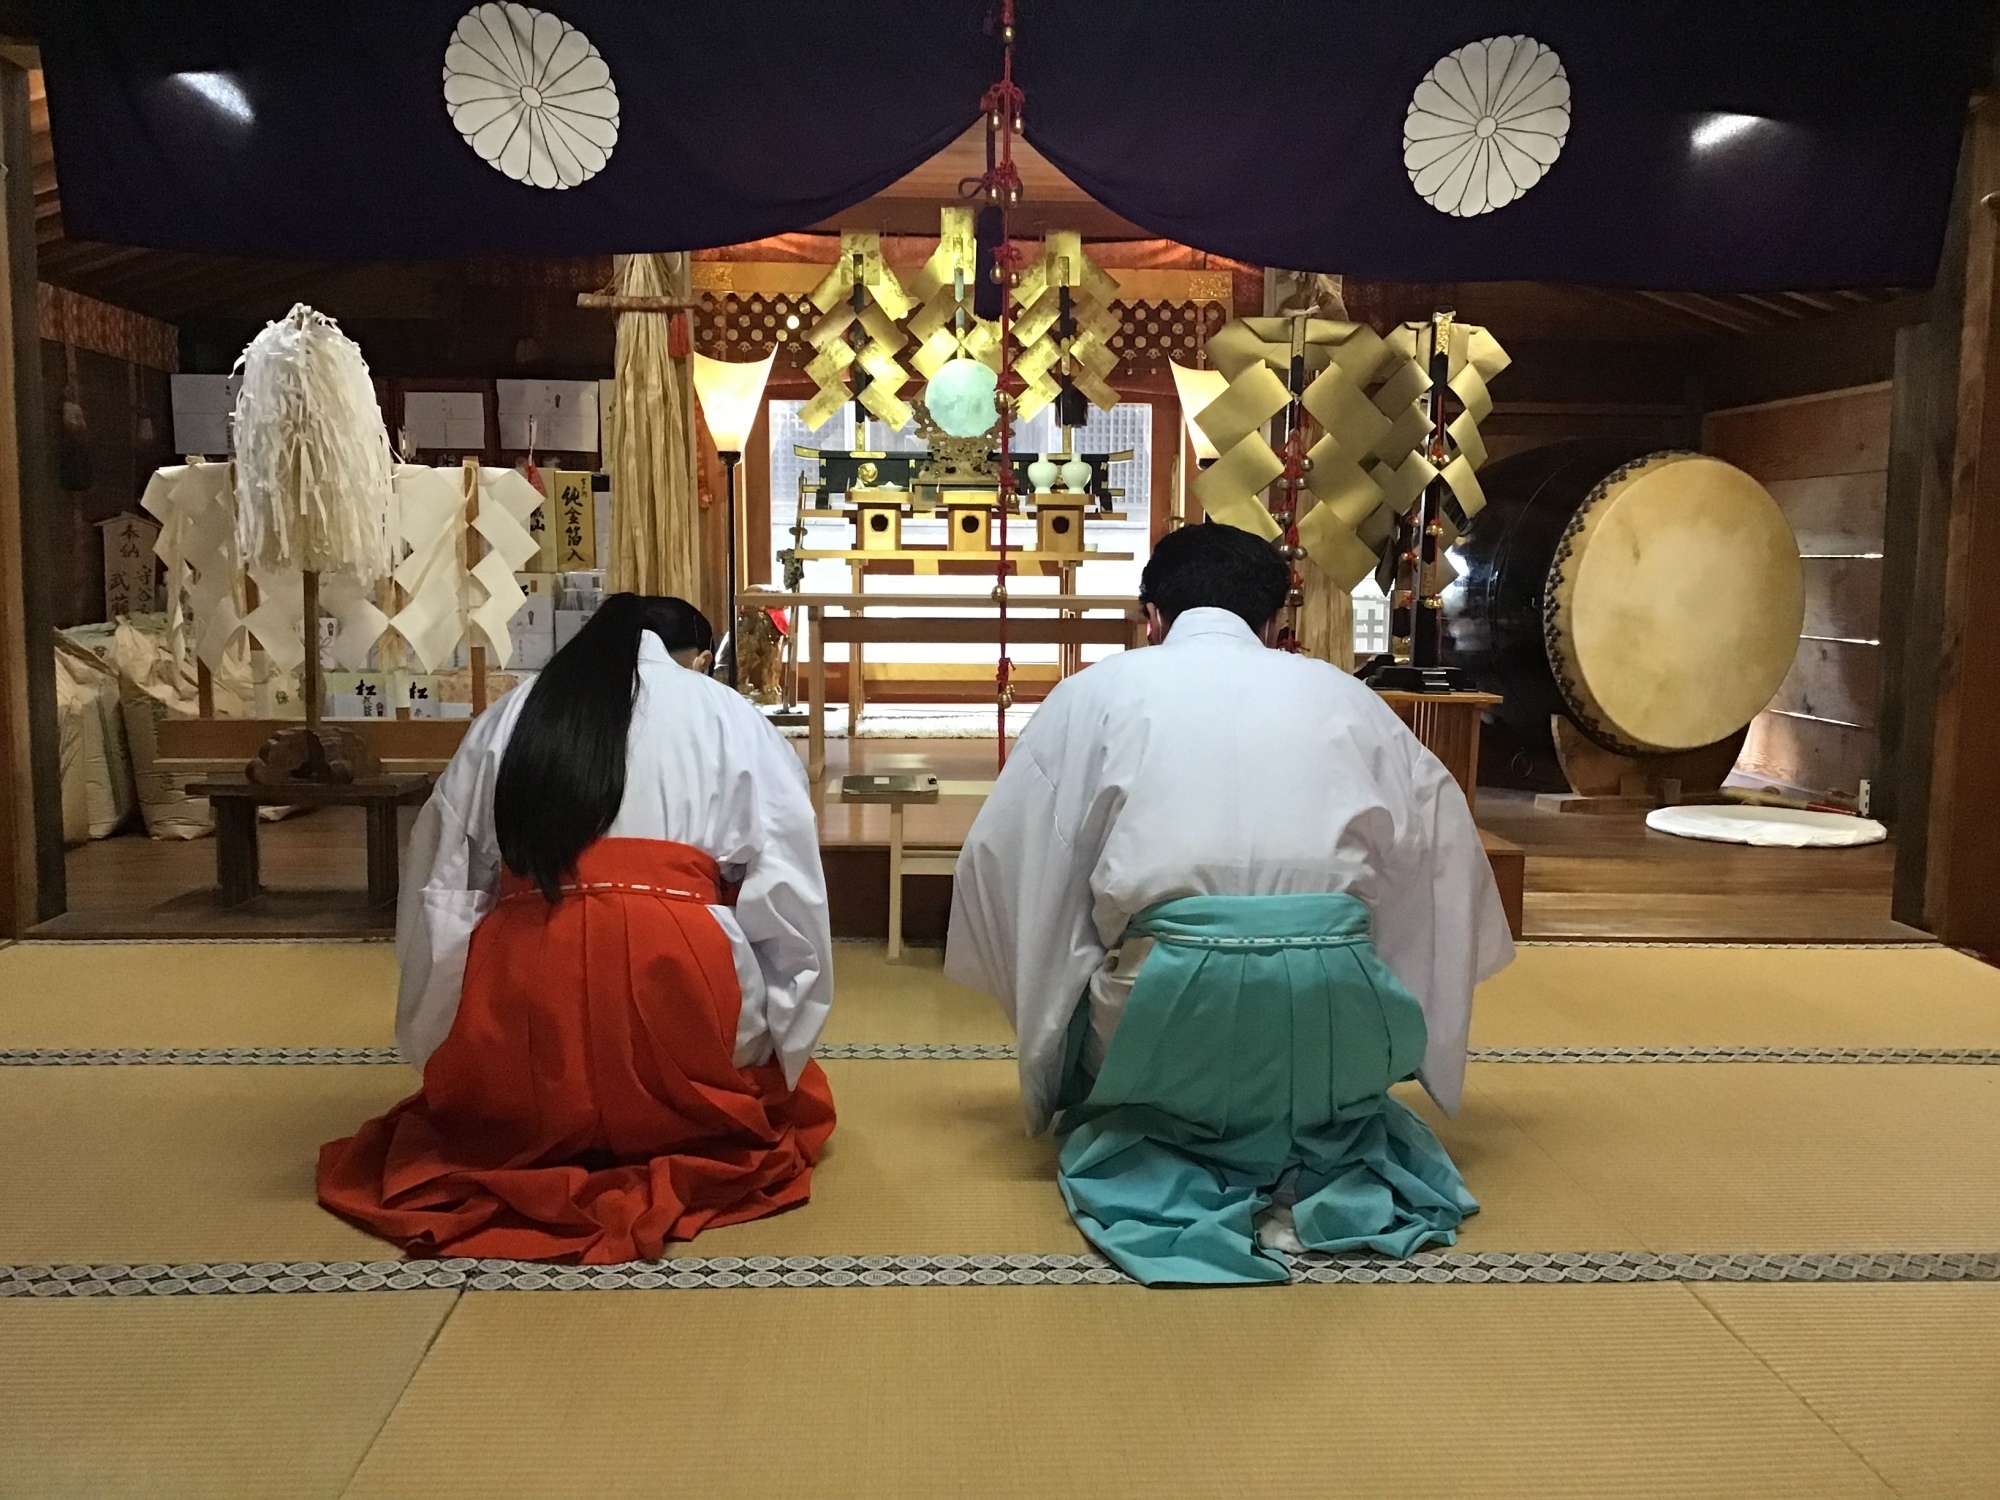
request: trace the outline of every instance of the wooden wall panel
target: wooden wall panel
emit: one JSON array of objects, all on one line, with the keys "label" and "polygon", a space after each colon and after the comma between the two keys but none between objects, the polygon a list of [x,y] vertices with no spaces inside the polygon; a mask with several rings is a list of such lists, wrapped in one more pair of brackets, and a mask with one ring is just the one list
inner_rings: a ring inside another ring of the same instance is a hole
[{"label": "wooden wall panel", "polygon": [[1792,669],[1771,704],[1772,709],[1799,713],[1874,730],[1878,724],[1882,671],[1881,652],[1877,646],[1809,640],[1802,641]]},{"label": "wooden wall panel", "polygon": [[1853,389],[1709,413],[1703,424],[1704,450],[1730,461],[1765,482],[1887,470],[1890,383],[1884,382]]},{"label": "wooden wall panel", "polygon": [[1799,654],[1771,706],[1753,725],[1738,766],[1749,773],[1809,791],[1855,793],[1862,779],[1874,780],[1880,756],[1882,566],[1890,396],[1886,382],[1711,413],[1704,421],[1704,450],[1738,465],[1765,483],[1787,516],[1801,549],[1806,607]]},{"label": "wooden wall panel", "polygon": [[1805,616],[1802,635],[1879,643],[1881,566],[1880,558],[1819,556],[1801,559],[1805,585]]},{"label": "wooden wall panel", "polygon": [[1765,482],[1790,523],[1802,554],[1838,554],[1879,553],[1883,550],[1886,489],[1885,470]]}]

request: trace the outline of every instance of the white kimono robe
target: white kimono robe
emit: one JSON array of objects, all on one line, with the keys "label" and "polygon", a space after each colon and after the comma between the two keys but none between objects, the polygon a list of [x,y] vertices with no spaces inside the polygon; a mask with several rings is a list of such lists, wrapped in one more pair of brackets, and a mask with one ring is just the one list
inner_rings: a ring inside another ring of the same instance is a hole
[{"label": "white kimono robe", "polygon": [[[833,988],[831,939],[815,818],[804,770],[796,754],[749,703],[731,689],[676,664],[654,634],[641,636],[639,683],[630,726],[625,799],[606,836],[674,841],[698,848],[716,860],[726,881],[741,882],[735,906],[710,908],[732,946],[742,1001],[734,1061],[748,1067],[776,1057],[794,1087],[828,1014]],[[474,723],[416,821],[403,869],[397,928],[397,951],[401,974],[396,1038],[405,1056],[419,1068],[448,1034],[458,1007],[471,931],[495,902],[502,865],[493,820],[494,789],[502,755],[529,688],[505,695]]]},{"label": "white kimono robe", "polygon": [[1117,952],[1130,917],[1153,904],[1181,896],[1351,892],[1370,909],[1375,951],[1423,1006],[1429,1039],[1420,1078],[1440,1107],[1455,1112],[1461,1096],[1473,986],[1509,963],[1514,950],[1495,883],[1463,795],[1449,774],[1369,687],[1319,661],[1266,648],[1235,614],[1205,607],[1181,614],[1163,645],[1109,657],[1059,685],[1031,720],[968,836],[957,865],[946,965],[949,977],[999,998],[1016,1027],[1024,1108],[1031,1131],[1048,1128],[1060,1080],[1067,1023],[1088,990],[1096,1045],[1108,1042],[1137,964]]}]

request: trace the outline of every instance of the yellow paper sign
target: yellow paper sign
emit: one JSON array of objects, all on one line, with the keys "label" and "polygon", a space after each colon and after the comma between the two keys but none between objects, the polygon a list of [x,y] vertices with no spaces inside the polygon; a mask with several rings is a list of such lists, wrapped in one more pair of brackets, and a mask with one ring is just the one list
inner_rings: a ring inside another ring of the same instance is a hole
[{"label": "yellow paper sign", "polygon": [[582,571],[596,568],[595,521],[590,473],[579,471],[555,471],[550,480],[554,518],[555,567],[549,571]]}]

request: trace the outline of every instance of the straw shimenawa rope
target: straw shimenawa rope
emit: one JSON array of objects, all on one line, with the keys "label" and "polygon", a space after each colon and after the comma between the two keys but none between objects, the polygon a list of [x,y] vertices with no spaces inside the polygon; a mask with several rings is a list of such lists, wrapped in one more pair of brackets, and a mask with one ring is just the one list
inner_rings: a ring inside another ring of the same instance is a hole
[{"label": "straw shimenawa rope", "polygon": [[[614,394],[608,440],[616,521],[607,581],[610,590],[701,598],[699,515],[689,418],[689,375],[686,358],[674,358],[669,313],[624,310],[617,319]],[[688,256],[679,253],[618,256],[612,291],[619,296],[691,299]]]}]

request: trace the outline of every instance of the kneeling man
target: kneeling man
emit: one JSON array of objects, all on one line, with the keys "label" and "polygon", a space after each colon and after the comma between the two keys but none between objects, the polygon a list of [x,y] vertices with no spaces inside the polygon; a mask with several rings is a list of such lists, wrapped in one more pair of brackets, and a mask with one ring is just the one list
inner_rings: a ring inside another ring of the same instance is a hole
[{"label": "kneeling man", "polygon": [[1145,1283],[1283,1281],[1286,1247],[1407,1253],[1456,1240],[1456,1225],[1478,1207],[1434,1134],[1387,1089],[1414,1074],[1448,1113],[1459,1105],[1473,987],[1513,957],[1503,909],[1465,799],[1448,773],[1373,691],[1330,665],[1270,648],[1289,573],[1270,545],[1212,522],[1165,536],[1143,573],[1142,596],[1156,648],[1115,655],[1059,685],[1032,719],[969,835],[957,867],[946,972],[1002,1000],[1018,1032],[1021,1087],[1030,1128],[1062,1136],[1060,1186],[1081,1230],[1108,1257]]}]

